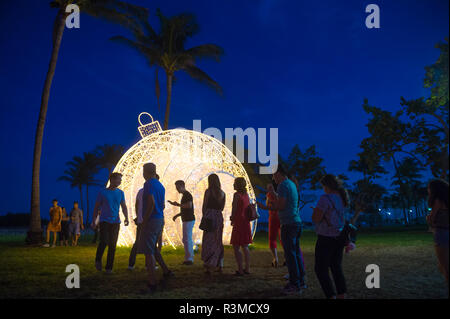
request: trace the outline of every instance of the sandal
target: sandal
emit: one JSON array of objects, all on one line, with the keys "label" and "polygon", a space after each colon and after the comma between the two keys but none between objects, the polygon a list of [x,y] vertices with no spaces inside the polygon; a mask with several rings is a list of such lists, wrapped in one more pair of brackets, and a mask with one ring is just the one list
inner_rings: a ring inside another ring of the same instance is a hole
[{"label": "sandal", "polygon": [[272,267],[277,268],[278,268],[278,262],[275,260],[273,260],[272,263]]}]

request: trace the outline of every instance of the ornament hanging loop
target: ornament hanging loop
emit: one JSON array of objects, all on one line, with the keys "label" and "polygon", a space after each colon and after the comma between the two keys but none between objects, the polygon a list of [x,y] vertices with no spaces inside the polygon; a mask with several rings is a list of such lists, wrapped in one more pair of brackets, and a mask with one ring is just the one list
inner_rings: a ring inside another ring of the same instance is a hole
[{"label": "ornament hanging loop", "polygon": [[[138,117],[138,121],[141,127],[142,126],[146,125],[145,123],[144,125],[141,121],[141,117],[142,115],[146,115],[150,117],[151,120],[150,123],[152,122],[154,121],[152,116],[150,116],[152,115],[146,112],[141,112],[143,113],[140,113]],[[147,125],[148,124],[149,124],[148,122]]]},{"label": "ornament hanging loop", "polygon": [[[138,117],[138,121],[140,125],[138,129],[142,137],[143,138],[154,133],[158,132],[162,130],[160,125],[158,121],[154,121],[153,117],[148,113],[146,112],[141,112]],[[141,118],[142,115],[146,115],[150,117],[151,120],[150,123],[144,124],[142,123]]]}]

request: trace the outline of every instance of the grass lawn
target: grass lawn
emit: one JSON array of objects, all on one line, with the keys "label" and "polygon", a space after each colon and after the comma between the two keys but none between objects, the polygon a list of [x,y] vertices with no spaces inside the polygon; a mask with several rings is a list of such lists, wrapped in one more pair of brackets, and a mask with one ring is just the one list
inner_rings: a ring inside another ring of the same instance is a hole
[{"label": "grass lawn", "polygon": [[[323,294],[314,273],[314,254],[315,234],[311,231],[305,231],[301,242],[306,266],[308,287],[301,296],[285,297],[280,292],[286,282],[283,277],[287,272],[287,267],[272,268],[266,233],[257,233],[251,252],[251,275],[243,277],[236,277],[232,275],[236,269],[233,252],[230,246],[225,246],[225,262],[223,274],[214,273],[210,278],[204,275],[199,252],[193,266],[182,266],[184,251],[180,248],[163,247],[163,258],[176,275],[167,284],[166,289],[151,296],[140,294],[140,290],[145,287],[146,275],[143,255],[138,255],[135,272],[126,270],[130,248],[117,248],[113,275],[108,275],[103,272],[97,272],[94,266],[96,246],[90,243],[90,237],[82,238],[78,247],[34,248],[24,246],[24,235],[0,235],[0,298],[176,298],[299,298],[304,299],[323,298]],[[344,256],[344,269],[350,298],[381,298],[386,299],[409,298],[448,298],[448,291],[442,275],[438,271],[431,235],[424,228],[386,228],[382,230],[360,232],[356,250]],[[65,269],[67,264],[76,264],[80,267],[81,285],[80,289],[67,289],[65,285],[66,276]],[[368,289],[365,285],[365,269],[368,264],[377,264],[380,268],[381,287],[377,289]]]}]

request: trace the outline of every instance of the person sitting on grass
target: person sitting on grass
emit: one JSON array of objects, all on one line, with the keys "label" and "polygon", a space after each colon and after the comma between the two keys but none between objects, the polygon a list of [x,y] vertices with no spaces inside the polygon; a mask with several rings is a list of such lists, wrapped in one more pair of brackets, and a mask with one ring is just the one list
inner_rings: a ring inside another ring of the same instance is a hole
[{"label": "person sitting on grass", "polygon": [[124,192],[118,188],[122,180],[122,174],[115,172],[110,175],[109,182],[109,186],[99,192],[94,209],[92,228],[94,228],[97,217],[100,213],[99,225],[100,238],[96,253],[95,266],[98,271],[102,271],[102,261],[103,253],[108,245],[107,261],[105,269],[107,274],[111,274],[112,272],[116,247],[119,233],[121,220],[120,221],[119,211],[121,207],[124,218],[124,225],[128,227],[128,212],[125,200]]},{"label": "person sitting on grass", "polygon": [[183,195],[180,203],[174,202],[169,200],[168,202],[172,205],[180,207],[180,213],[173,217],[173,221],[175,222],[177,218],[181,216],[183,233],[183,239],[182,237],[185,253],[183,265],[193,265],[194,253],[192,235],[193,228],[195,223],[195,219],[193,202],[193,198],[190,192],[185,189],[185,184],[183,180],[179,180],[175,182],[176,189],[179,193]]},{"label": "person sitting on grass", "polygon": [[73,208],[70,213],[70,217],[69,232],[71,239],[71,245],[73,246],[77,246],[81,231],[80,229],[84,229],[83,220],[83,214],[82,210],[78,208],[78,202],[74,201]]},{"label": "person sitting on grass", "polygon": [[58,206],[58,201],[59,200],[55,199],[52,201],[53,205],[50,209],[49,213],[50,217],[50,220],[47,227],[46,236],[46,244],[44,244],[44,247],[50,247],[50,232],[54,233],[53,234],[53,241],[52,248],[56,247],[57,233],[61,231],[61,227],[62,213],[61,207]]}]

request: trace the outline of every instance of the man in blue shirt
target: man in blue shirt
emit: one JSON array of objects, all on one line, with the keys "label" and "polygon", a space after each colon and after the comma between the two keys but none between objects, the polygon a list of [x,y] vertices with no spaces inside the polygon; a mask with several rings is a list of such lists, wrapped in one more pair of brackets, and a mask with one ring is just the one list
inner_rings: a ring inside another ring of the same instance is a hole
[{"label": "man in blue shirt", "polygon": [[278,195],[276,202],[271,205],[269,209],[278,212],[281,228],[281,240],[283,244],[284,252],[289,274],[289,282],[286,286],[283,291],[286,294],[300,293],[302,288],[306,288],[305,281],[305,273],[303,260],[300,248],[300,238],[302,230],[298,204],[298,191],[295,183],[288,178],[286,170],[279,164],[278,169],[273,175],[273,179],[278,185],[277,189]]},{"label": "man in blue shirt", "polygon": [[122,176],[120,173],[111,173],[109,181],[109,187],[104,189],[99,192],[94,209],[93,221],[91,226],[94,228],[97,217],[100,213],[100,239],[96,254],[95,265],[98,271],[102,271],[102,259],[106,246],[108,246],[107,261],[105,269],[106,273],[111,273],[112,271],[115,253],[120,226],[119,208],[122,208],[122,212],[125,218],[124,222],[125,226],[128,226],[128,213],[125,201],[124,192],[117,187],[121,184]]},{"label": "man in blue shirt", "polygon": [[156,246],[164,227],[165,190],[163,186],[156,177],[156,165],[152,163],[146,163],[143,168],[143,176],[146,181],[143,190],[143,207],[141,232],[138,245],[138,253],[145,255],[148,274],[148,293],[153,293],[157,288],[155,271],[156,261],[162,267],[164,279],[173,276],[173,273],[169,270]]}]

